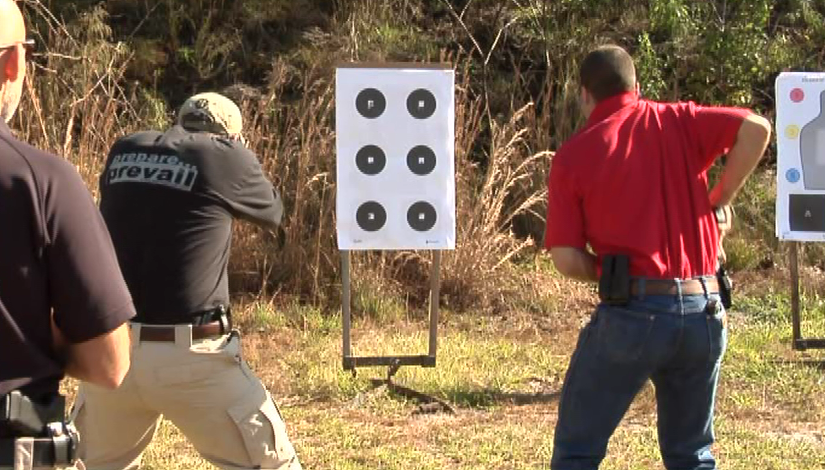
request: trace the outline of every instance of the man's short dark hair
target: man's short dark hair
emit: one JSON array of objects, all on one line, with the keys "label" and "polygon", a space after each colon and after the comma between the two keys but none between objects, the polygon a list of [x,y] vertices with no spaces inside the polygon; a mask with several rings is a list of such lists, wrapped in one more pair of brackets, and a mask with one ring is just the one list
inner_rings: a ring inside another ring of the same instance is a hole
[{"label": "man's short dark hair", "polygon": [[621,47],[614,45],[605,45],[597,48],[589,53],[581,64],[580,69],[580,83],[598,102],[616,95],[634,90],[636,83],[635,67],[631,56]]}]

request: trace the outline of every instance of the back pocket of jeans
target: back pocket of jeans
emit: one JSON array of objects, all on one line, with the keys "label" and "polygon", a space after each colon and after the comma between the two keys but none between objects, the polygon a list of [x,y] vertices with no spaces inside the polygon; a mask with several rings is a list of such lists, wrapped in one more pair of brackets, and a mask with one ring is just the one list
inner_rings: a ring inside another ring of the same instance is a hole
[{"label": "back pocket of jeans", "polygon": [[638,361],[645,350],[655,319],[654,315],[611,306],[601,306],[598,313],[599,320],[596,335],[598,346],[599,355],[613,362],[620,363],[626,363]]}]

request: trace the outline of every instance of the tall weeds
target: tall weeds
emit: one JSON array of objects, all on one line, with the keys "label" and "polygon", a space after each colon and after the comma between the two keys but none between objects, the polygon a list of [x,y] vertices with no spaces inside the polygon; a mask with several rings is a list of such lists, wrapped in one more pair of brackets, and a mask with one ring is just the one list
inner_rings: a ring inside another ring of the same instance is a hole
[{"label": "tall weeds", "polygon": [[[248,140],[286,201],[285,242],[246,224],[236,225],[230,278],[233,292],[314,304],[333,311],[340,305],[339,255],[335,236],[334,63],[341,60],[450,61],[456,67],[456,159],[457,249],[443,254],[443,301],[453,309],[484,309],[524,285],[516,265],[533,253],[543,234],[545,189],[553,150],[581,123],[576,104],[575,69],[579,59],[592,45],[614,41],[634,51],[644,92],[651,98],[672,99],[683,98],[770,107],[770,69],[819,67],[823,56],[807,37],[824,38],[821,6],[807,5],[800,17],[784,1],[692,2],[686,0],[614,1],[603,0],[468,2],[379,0],[169,0],[158,2],[24,0],[32,32],[42,47],[34,61],[23,104],[13,124],[23,138],[74,162],[94,193],[103,159],[116,138],[138,129],[166,127],[174,117],[174,109],[190,92],[211,90],[224,91],[243,105]],[[389,303],[415,308],[425,306],[431,257],[426,252],[359,252],[353,258],[354,296],[366,310]],[[763,209],[772,205],[771,177],[753,178],[751,200],[742,200],[743,230],[729,240],[735,260],[748,269],[771,263],[768,254],[776,245],[769,213]],[[809,253],[811,264],[822,264],[822,250]]]},{"label": "tall weeds", "polygon": [[[340,259],[335,240],[335,160],[332,116],[334,111],[332,77],[311,73],[303,75],[301,87],[305,91],[296,102],[285,103],[282,99],[284,86],[296,78],[282,65],[275,64],[267,92],[244,102],[249,128],[248,137],[253,148],[259,151],[264,165],[283,192],[289,215],[285,221],[286,243],[282,248],[250,226],[238,228],[237,255],[232,259],[233,273],[247,280],[246,290],[258,288],[266,294],[279,292],[318,304],[335,307],[338,301]],[[543,151],[531,152],[528,145],[531,130],[524,127],[527,120],[535,119],[535,108],[530,104],[517,111],[509,121],[493,129],[487,163],[481,165],[473,152],[482,133],[484,113],[481,99],[469,96],[469,74],[465,68],[459,68],[458,93],[456,99],[456,142],[457,250],[446,253],[443,268],[444,294],[448,303],[458,308],[478,307],[503,284],[511,259],[533,244],[532,240],[518,240],[510,230],[514,218],[531,211],[536,213],[544,198],[544,183],[549,154]],[[361,252],[353,254],[353,274],[367,282],[356,281],[356,295],[379,297],[390,295],[402,296],[412,308],[425,302],[431,259],[427,253],[402,251],[381,253]]]}]

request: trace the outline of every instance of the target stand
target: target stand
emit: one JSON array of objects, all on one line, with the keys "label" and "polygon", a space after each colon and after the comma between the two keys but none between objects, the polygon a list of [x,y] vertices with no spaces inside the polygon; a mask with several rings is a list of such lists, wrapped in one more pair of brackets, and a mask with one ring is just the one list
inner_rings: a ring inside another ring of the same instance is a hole
[{"label": "target stand", "polygon": [[[341,253],[342,290],[343,368],[354,372],[359,367],[388,366],[388,380],[403,366],[436,367],[441,251],[455,249],[455,178],[454,155],[455,138],[454,71],[449,64],[339,64],[336,69],[336,226],[338,246]],[[432,252],[429,304],[429,344],[426,354],[376,356],[372,357],[358,356],[352,354],[352,252],[365,250],[419,250]]]},{"label": "target stand", "polygon": [[798,242],[791,242],[789,258],[790,262],[791,292],[791,305],[792,327],[792,346],[794,350],[804,351],[808,349],[825,349],[825,338],[805,338],[802,333],[801,323],[800,290],[798,259]]},{"label": "target stand", "polygon": [[388,379],[394,375],[401,366],[408,366],[435,367],[436,363],[437,341],[437,332],[439,317],[439,300],[441,251],[433,251],[433,259],[430,277],[429,314],[429,337],[427,354],[417,355],[361,356],[353,356],[351,346],[351,317],[351,272],[350,251],[344,249],[341,253],[342,282],[343,344],[343,369],[355,372],[356,368],[361,367],[388,366]]}]

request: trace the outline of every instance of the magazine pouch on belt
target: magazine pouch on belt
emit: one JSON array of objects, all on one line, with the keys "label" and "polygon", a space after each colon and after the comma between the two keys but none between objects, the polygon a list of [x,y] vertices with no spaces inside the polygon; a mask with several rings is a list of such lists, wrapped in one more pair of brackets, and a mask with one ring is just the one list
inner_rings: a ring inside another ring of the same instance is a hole
[{"label": "magazine pouch on belt", "polygon": [[42,404],[33,401],[18,391],[12,391],[0,398],[0,434],[5,434],[11,437],[22,436],[38,437],[44,434],[47,424],[54,422],[62,422],[64,418],[65,400],[63,396],[57,395],[48,403]]}]

